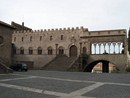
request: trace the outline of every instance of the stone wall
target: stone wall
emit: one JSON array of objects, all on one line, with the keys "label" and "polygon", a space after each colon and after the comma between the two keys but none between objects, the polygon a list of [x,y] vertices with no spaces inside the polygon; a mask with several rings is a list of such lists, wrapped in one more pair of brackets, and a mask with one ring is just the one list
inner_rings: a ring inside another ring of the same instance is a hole
[{"label": "stone wall", "polygon": [[103,60],[111,62],[110,63],[115,65],[117,69],[118,68],[120,71],[124,72],[127,67],[128,63],[127,55],[123,54],[118,54],[120,55],[117,54],[113,55],[115,54],[111,55],[107,54],[108,55],[99,55],[101,56],[97,55],[90,55],[88,60],[88,62],[89,60],[88,65],[93,62]]},{"label": "stone wall", "polygon": [[[70,56],[70,47],[72,46],[76,46],[77,48],[77,56],[79,56],[82,52],[83,54],[83,48],[86,48],[86,53],[89,55],[91,55],[91,47],[92,43],[100,42],[104,43],[105,42],[122,42],[125,46],[125,52],[126,50],[126,30],[122,29],[117,30],[113,30],[95,31],[88,31],[88,29],[81,27],[82,28],[75,27],[77,28],[59,28],[61,29],[36,30],[28,31],[30,30],[22,31],[17,31],[13,33],[12,42],[15,46],[16,50],[16,54],[14,56],[14,60],[15,62],[20,61],[27,61],[34,62],[33,65],[35,68],[44,66],[46,64],[56,57],[57,54],[59,54],[59,50],[61,47],[64,51],[64,55]],[[50,56],[48,53],[48,48],[50,48],[54,51],[53,52]],[[39,46],[42,50],[42,55],[41,53],[39,56],[38,51]],[[24,50],[24,54],[20,54],[21,48],[25,49]],[[29,54],[29,48],[33,50],[33,54]]]},{"label": "stone wall", "polygon": [[[43,66],[52,60],[58,53],[59,55],[59,49],[62,48],[64,49],[64,55],[70,56],[69,55],[69,51],[70,47],[74,45],[76,46],[78,51],[78,56],[80,53],[80,46],[79,41],[80,43],[80,37],[82,34],[84,29],[83,27],[79,28],[78,27],[76,28],[61,29],[43,30],[36,30],[29,32],[31,31],[27,31],[29,30],[23,32],[21,31],[17,32],[19,31],[13,33],[12,42],[15,45],[16,49],[16,55],[14,57],[14,61],[29,61],[34,62],[34,68]],[[51,47],[53,51],[53,53],[52,55],[48,55],[48,48]],[[23,47],[24,49],[24,55],[21,55],[20,52],[20,48]],[[38,49],[40,46],[42,50],[42,54],[40,55],[38,55]],[[30,46],[33,50],[33,54],[31,55],[29,54],[29,50]]]},{"label": "stone wall", "polygon": [[9,28],[5,26],[1,25],[0,26],[0,34],[1,40],[3,40],[1,44],[0,45],[0,59],[4,62],[5,62],[8,67],[11,63],[11,59],[12,53],[11,55],[12,51],[12,42],[11,44],[12,40],[12,35],[13,31],[12,28]]},{"label": "stone wall", "polygon": [[[48,55],[15,55],[13,59],[14,63],[22,62],[23,63],[27,63],[30,70],[31,69],[41,69],[41,67],[42,67],[55,58],[55,55],[50,55],[52,56]],[[30,61],[31,64],[29,64]]]}]

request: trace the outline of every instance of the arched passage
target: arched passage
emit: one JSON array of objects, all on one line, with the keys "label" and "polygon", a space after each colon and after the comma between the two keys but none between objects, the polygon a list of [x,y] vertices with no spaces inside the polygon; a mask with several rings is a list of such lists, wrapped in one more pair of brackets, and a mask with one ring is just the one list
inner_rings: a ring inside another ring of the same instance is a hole
[{"label": "arched passage", "polygon": [[70,57],[76,57],[77,55],[77,47],[74,45],[70,47],[70,53],[69,51]]},{"label": "arched passage", "polygon": [[86,66],[86,69],[85,67],[84,72],[92,72],[93,69],[97,64],[99,67],[101,62],[102,64],[101,63],[102,72],[105,73],[109,73],[110,66],[109,61],[105,60],[97,60],[99,61],[95,61]]}]

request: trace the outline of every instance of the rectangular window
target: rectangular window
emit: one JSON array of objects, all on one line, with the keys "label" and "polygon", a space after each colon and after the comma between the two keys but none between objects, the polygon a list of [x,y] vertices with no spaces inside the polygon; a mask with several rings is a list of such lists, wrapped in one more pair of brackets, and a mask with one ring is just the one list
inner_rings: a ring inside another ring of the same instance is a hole
[{"label": "rectangular window", "polygon": [[32,35],[30,38],[30,41],[32,41]]},{"label": "rectangular window", "polygon": [[22,43],[24,41],[24,37],[22,37]]},{"label": "rectangular window", "polygon": [[42,40],[42,36],[40,36],[40,42]]},{"label": "rectangular window", "polygon": [[16,42],[16,37],[14,37],[14,42]]},{"label": "rectangular window", "polygon": [[61,35],[61,40],[63,40],[63,35]]},{"label": "rectangular window", "polygon": [[50,36],[50,42],[52,40],[52,36]]}]

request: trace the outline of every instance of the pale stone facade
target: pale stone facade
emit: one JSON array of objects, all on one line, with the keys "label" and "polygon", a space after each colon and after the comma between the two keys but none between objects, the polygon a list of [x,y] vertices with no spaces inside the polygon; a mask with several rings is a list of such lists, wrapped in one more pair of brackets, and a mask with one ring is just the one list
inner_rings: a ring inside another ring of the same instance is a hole
[{"label": "pale stone facade", "polygon": [[[70,56],[69,51],[70,47],[72,46],[76,46],[77,48],[78,54],[77,54],[78,56],[80,52],[80,45],[79,43],[81,39],[80,38],[80,37],[83,33],[84,28],[82,27],[80,28],[75,28],[77,29],[72,28],[64,29],[59,29],[53,30],[55,29],[49,30],[39,31],[32,31],[16,32],[13,33],[13,38],[12,43],[14,43],[17,51],[16,52],[17,55],[14,56],[14,60],[17,61],[27,61],[33,62],[35,68],[43,66],[53,59],[56,55],[57,54],[59,54],[61,48],[61,51],[63,48],[64,55]],[[21,55],[20,50],[21,47],[25,48],[24,49],[24,55]],[[49,48],[52,49],[53,53],[49,55],[48,54],[48,50]],[[29,54],[29,48],[32,48],[33,52],[33,55]],[[39,56],[38,53],[38,48],[41,48],[42,50],[42,52]]]},{"label": "pale stone facade", "polygon": [[[73,56],[77,56],[77,58],[80,54],[84,53],[88,55],[95,54],[102,54],[106,51],[109,54],[126,54],[127,49],[126,44],[127,46],[126,39],[126,30],[124,29],[114,30],[94,31],[88,31],[88,29],[87,28],[79,27],[81,28],[76,27],[78,28],[71,28],[57,29],[39,30],[35,30],[17,31],[13,33],[12,42],[15,46],[14,52],[15,52],[14,58],[13,59],[14,63],[19,62],[24,62],[29,64],[31,69],[32,68],[39,69],[44,66],[51,61],[57,56],[55,55],[67,55],[68,57]],[[117,48],[119,45],[119,51],[116,51],[115,48]],[[106,45],[105,47],[106,44],[109,50],[107,50],[105,49]],[[113,50],[112,52],[110,49],[111,47]],[[95,52],[98,50],[100,52]],[[98,48],[95,47],[98,45]],[[91,49],[94,48],[96,49]],[[124,46],[125,44],[125,48]]]}]

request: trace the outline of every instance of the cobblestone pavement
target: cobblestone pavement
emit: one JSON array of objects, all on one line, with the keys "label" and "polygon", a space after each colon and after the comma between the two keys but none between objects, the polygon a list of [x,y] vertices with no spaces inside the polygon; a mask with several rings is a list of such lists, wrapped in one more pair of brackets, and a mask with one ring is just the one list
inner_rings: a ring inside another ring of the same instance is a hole
[{"label": "cobblestone pavement", "polygon": [[23,72],[16,72],[9,74],[0,74],[0,98],[46,98],[130,98],[130,74],[126,73],[125,73],[119,74],[121,73],[115,74],[104,74],[98,73],[100,74],[93,73],[73,72],[61,72],[51,71],[35,70],[31,70],[33,71]]}]

